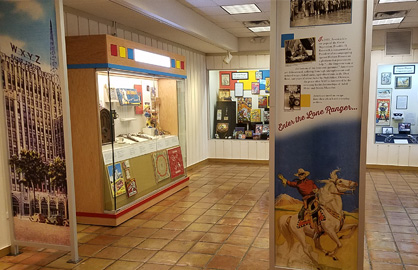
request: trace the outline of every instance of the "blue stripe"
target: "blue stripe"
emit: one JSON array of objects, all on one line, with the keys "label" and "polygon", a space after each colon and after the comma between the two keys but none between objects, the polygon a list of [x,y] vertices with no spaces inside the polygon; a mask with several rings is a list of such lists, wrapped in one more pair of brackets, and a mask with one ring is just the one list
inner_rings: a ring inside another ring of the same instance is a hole
[{"label": "blue stripe", "polygon": [[76,69],[97,68],[113,68],[128,71],[140,72],[149,74],[166,76],[187,79],[187,76],[183,75],[174,74],[166,72],[162,72],[151,70],[145,69],[126,66],[113,64],[101,63],[97,63],[95,64],[78,64],[68,65],[67,68],[70,69]]}]

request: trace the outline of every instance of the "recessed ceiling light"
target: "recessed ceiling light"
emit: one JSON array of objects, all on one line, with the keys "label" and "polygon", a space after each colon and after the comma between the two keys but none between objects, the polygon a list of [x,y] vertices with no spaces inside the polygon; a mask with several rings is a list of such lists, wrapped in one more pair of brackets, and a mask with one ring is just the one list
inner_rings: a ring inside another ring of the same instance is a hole
[{"label": "recessed ceiling light", "polygon": [[418,0],[379,0],[379,4],[389,3],[393,3],[406,2],[415,2]]},{"label": "recessed ceiling light", "polygon": [[254,4],[246,4],[244,5],[237,5],[221,6],[225,11],[232,15],[239,14],[258,13],[262,11]]},{"label": "recessed ceiling light", "polygon": [[398,18],[394,18],[379,20],[375,20],[373,21],[373,25],[379,25],[394,24],[401,23],[404,18],[405,17],[400,17]]},{"label": "recessed ceiling light", "polygon": [[267,27],[249,27],[248,29],[252,31],[253,32],[265,32],[270,31],[270,26],[265,26]]}]

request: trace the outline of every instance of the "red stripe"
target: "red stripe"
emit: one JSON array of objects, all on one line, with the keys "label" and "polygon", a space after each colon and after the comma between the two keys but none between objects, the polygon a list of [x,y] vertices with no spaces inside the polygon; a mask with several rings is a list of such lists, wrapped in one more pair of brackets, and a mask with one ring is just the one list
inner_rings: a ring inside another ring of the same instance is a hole
[{"label": "red stripe", "polygon": [[106,218],[115,219],[116,219],[125,214],[148,202],[166,192],[188,181],[190,177],[186,177],[186,178],[182,180],[171,186],[170,186],[163,190],[147,198],[116,214],[95,213],[81,212],[76,212],[76,215],[82,217]]}]

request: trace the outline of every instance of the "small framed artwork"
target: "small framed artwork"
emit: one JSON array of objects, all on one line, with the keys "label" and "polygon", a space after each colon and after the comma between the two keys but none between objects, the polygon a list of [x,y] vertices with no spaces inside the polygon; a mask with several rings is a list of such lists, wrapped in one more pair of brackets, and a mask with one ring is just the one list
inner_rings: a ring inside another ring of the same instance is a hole
[{"label": "small framed artwork", "polygon": [[259,82],[252,82],[251,85],[251,92],[253,95],[257,95],[261,93],[260,92]]},{"label": "small framed artwork", "polygon": [[246,130],[245,133],[246,138],[252,138],[253,136],[253,130]]},{"label": "small framed artwork", "polygon": [[242,83],[237,82],[236,84],[235,82],[235,97],[242,97],[244,92],[243,93],[244,88],[244,84]]},{"label": "small framed artwork", "polygon": [[394,65],[393,69],[393,73],[396,74],[415,74],[415,65]]},{"label": "small framed artwork", "polygon": [[396,97],[396,109],[407,109],[408,107],[408,96],[406,95],[401,95]]},{"label": "small framed artwork", "polygon": [[382,127],[382,134],[393,134],[393,127]]},{"label": "small framed artwork", "polygon": [[395,78],[395,88],[398,89],[410,89],[411,87],[411,81],[412,77],[410,76],[398,76],[396,77]]},{"label": "small framed artwork", "polygon": [[220,89],[219,92],[218,96],[218,100],[223,101],[227,100],[231,100],[230,91],[229,89]]},{"label": "small framed artwork", "polygon": [[381,75],[381,85],[390,85],[391,83],[391,76],[392,76],[391,72],[382,72]]},{"label": "small framed artwork", "polygon": [[224,74],[226,73],[222,74],[221,75],[221,85],[224,86],[229,86],[230,84],[230,74]]},{"label": "small framed artwork", "polygon": [[217,112],[217,118],[218,122],[220,120],[222,120],[222,109],[218,109]]},{"label": "small framed artwork", "polygon": [[258,80],[262,79],[262,72],[260,71],[256,71],[255,74],[255,78]]}]

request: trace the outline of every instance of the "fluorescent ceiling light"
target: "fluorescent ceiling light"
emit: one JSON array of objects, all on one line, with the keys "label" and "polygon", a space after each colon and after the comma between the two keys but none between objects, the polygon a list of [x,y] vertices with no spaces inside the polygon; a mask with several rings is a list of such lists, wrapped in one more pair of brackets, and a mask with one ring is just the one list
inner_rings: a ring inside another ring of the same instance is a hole
[{"label": "fluorescent ceiling light", "polygon": [[155,65],[169,68],[171,65],[171,61],[169,57],[153,53],[152,53],[137,49],[134,49],[134,57],[135,61],[147,64]]},{"label": "fluorescent ceiling light", "polygon": [[267,27],[249,27],[248,29],[252,31],[253,32],[265,32],[270,31],[270,26],[265,26]]},{"label": "fluorescent ceiling light", "polygon": [[379,0],[379,4],[389,3],[393,3],[408,2],[415,2],[418,0]]},{"label": "fluorescent ceiling light", "polygon": [[232,15],[237,14],[259,13],[262,11],[254,4],[246,4],[244,5],[237,5],[221,6],[225,11]]},{"label": "fluorescent ceiling light", "polygon": [[395,24],[401,23],[404,18],[405,17],[400,17],[398,18],[394,18],[378,20],[374,20],[373,23],[374,26],[378,25]]}]

